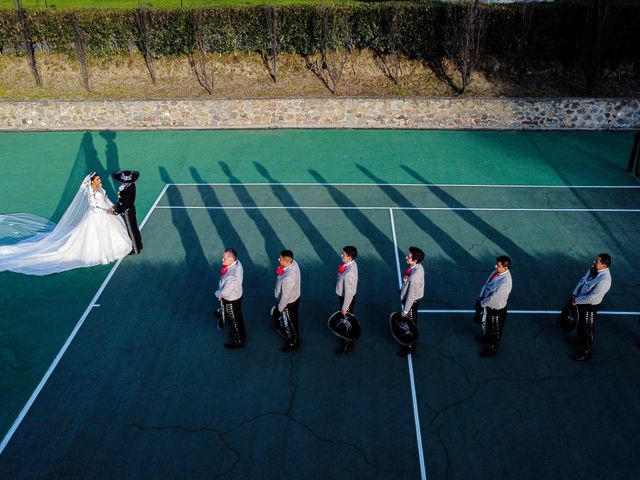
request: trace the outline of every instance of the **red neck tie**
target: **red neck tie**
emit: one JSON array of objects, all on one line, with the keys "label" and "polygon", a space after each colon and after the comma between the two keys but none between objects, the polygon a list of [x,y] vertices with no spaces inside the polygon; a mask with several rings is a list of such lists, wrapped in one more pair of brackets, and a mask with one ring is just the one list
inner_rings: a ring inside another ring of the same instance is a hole
[{"label": "red neck tie", "polygon": [[223,276],[227,273],[228,269],[228,267],[226,266],[222,266],[221,271],[220,269],[220,274]]},{"label": "red neck tie", "polygon": [[409,268],[407,268],[405,272],[403,277],[403,281],[406,281],[409,277],[411,273],[412,269],[410,266]]},{"label": "red neck tie", "polygon": [[499,274],[499,272],[495,271],[490,277],[488,281],[488,283],[494,280]]},{"label": "red neck tie", "polygon": [[347,267],[346,264],[342,264],[338,266],[338,274],[341,275],[345,272]]},{"label": "red neck tie", "polygon": [[284,272],[284,267],[281,265],[277,267],[276,272],[277,275],[282,275]]}]

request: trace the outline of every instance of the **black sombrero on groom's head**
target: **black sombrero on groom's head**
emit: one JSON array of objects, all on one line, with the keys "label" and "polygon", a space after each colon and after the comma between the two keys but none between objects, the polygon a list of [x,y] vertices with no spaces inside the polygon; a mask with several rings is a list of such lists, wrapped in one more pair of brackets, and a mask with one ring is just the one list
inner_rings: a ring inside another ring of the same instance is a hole
[{"label": "black sombrero on groom's head", "polygon": [[133,183],[139,178],[140,174],[138,171],[123,170],[112,173],[111,175],[113,179],[120,183]]}]

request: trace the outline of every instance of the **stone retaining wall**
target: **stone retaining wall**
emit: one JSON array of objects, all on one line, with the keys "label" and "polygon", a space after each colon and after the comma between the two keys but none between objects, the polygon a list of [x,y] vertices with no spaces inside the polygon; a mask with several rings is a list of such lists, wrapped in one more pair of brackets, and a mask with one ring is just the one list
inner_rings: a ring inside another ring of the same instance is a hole
[{"label": "stone retaining wall", "polygon": [[318,98],[314,99],[242,99],[127,101],[46,101],[0,102],[0,130],[71,130],[190,129],[291,128],[477,129],[585,129],[589,130],[640,129],[640,98],[587,99],[581,98],[536,99],[516,98],[410,98],[404,99]]}]

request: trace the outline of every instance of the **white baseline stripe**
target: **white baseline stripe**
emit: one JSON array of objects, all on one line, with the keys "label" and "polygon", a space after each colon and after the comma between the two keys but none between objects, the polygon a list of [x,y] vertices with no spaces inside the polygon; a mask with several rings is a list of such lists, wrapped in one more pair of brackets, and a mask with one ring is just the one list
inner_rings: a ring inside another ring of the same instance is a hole
[{"label": "white baseline stripe", "polygon": [[601,208],[502,208],[480,207],[395,207],[381,206],[359,207],[348,206],[344,207],[336,206],[215,206],[211,207],[203,206],[158,206],[157,209],[181,209],[224,210],[332,210],[398,210],[402,211],[407,210],[434,211],[507,211],[540,212],[617,212],[640,213],[640,209],[623,209]]},{"label": "white baseline stripe", "polygon": [[[65,353],[89,314],[96,304],[96,302],[106,287],[122,260],[117,261],[85,310],[82,316],[75,326],[71,333],[47,370],[34,391],[24,406],[8,431],[0,444],[0,455],[2,454],[17,429],[28,412]],[[151,208],[148,212],[140,226],[142,228],[167,189],[167,184],[158,196]]]},{"label": "white baseline stripe", "polygon": [[640,189],[640,185],[580,185],[576,186],[560,185],[531,185],[509,184],[442,184],[420,183],[358,183],[304,182],[292,182],[274,183],[265,182],[243,183],[217,182],[219,183],[172,183],[167,185],[174,186],[198,186],[202,185],[217,186],[234,186],[238,185],[247,186],[366,186],[421,187],[433,187],[440,188],[444,187],[469,188],[530,188],[541,189],[545,188],[562,189]]},{"label": "white baseline stripe", "polygon": [[412,354],[408,354],[407,358],[410,378],[412,399],[415,422],[416,433],[419,453],[421,476],[421,480],[427,480],[425,462],[421,435],[421,431],[417,401],[417,399],[412,361]]},{"label": "white baseline stripe", "polygon": [[[418,407],[417,404],[417,399],[411,353],[407,357],[410,380],[412,400],[417,441],[418,445],[419,458],[421,473],[421,479],[426,480],[426,472],[422,441]],[[394,250],[398,276],[398,283],[401,287],[401,277],[397,239],[394,220],[393,209],[389,209],[390,219],[392,229],[392,233],[394,245]]]},{"label": "white baseline stripe", "polygon": [[[470,309],[469,310],[463,309],[428,309],[422,310],[420,308],[419,313],[440,313],[463,314],[471,314],[476,312]],[[508,310],[508,314],[539,314],[543,315],[548,314],[560,314],[561,310]],[[627,315],[631,316],[640,315],[640,311],[599,311],[597,315]]]},{"label": "white baseline stripe", "polygon": [[394,245],[394,251],[397,270],[398,278],[398,288],[401,288],[401,273],[399,256],[398,251],[398,245],[396,233],[394,217],[393,213],[393,209],[389,208],[390,220],[391,224],[393,241]]}]

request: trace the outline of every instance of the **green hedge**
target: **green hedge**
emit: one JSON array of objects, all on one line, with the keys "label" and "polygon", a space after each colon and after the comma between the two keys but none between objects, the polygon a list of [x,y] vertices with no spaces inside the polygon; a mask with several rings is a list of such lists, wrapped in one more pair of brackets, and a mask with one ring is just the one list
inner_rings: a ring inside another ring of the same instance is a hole
[{"label": "green hedge", "polygon": [[[433,58],[445,55],[444,46],[450,34],[448,9],[457,7],[437,2],[405,3],[378,3],[277,6],[280,25],[278,36],[281,51],[309,54],[320,49],[324,37],[328,43],[339,47],[370,48],[384,53],[394,45],[397,52],[416,58]],[[235,7],[151,10],[150,47],[155,57],[182,55],[195,50],[197,32],[201,32],[209,51],[224,53],[235,51],[264,51],[270,43],[264,6],[239,6]],[[30,34],[36,48],[46,48],[53,52],[74,55],[72,19],[75,14],[83,33],[89,55],[105,57],[126,52],[141,41],[135,10],[51,10],[27,11]],[[584,44],[579,41],[585,13],[584,7],[576,2],[530,4],[533,17],[529,39],[528,60],[569,64],[576,61]],[[487,25],[481,53],[487,58],[497,58],[507,63],[517,61],[518,50],[514,46],[521,41],[521,6],[516,4],[486,5],[482,6]],[[640,24],[640,5],[626,4],[615,14],[610,30],[609,41],[604,50],[604,63],[637,62],[639,58],[635,32]],[[4,50],[19,51],[23,48],[15,13],[9,10],[0,10],[0,44]],[[393,9],[397,9],[396,36],[390,36]]]}]

